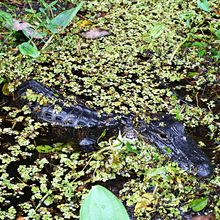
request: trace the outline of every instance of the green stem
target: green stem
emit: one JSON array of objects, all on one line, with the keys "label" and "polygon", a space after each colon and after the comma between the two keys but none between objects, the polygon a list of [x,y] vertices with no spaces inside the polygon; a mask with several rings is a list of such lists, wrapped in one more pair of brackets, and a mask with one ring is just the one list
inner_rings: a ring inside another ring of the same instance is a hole
[{"label": "green stem", "polygon": [[13,30],[4,40],[1,44],[0,49],[1,50],[2,49],[4,45],[13,34]]},{"label": "green stem", "polygon": [[179,45],[178,44],[172,55],[170,59],[170,63],[172,61],[174,57],[177,52],[182,46],[185,42],[189,40],[190,36],[189,34]]},{"label": "green stem", "polygon": [[44,45],[41,50],[44,50],[49,44],[52,40],[54,36],[54,34],[52,35],[51,36],[48,40]]},{"label": "green stem", "polygon": [[40,207],[43,202],[48,196],[49,195],[51,194],[51,190],[50,189],[40,201],[35,209],[35,211],[37,211],[39,207]]}]

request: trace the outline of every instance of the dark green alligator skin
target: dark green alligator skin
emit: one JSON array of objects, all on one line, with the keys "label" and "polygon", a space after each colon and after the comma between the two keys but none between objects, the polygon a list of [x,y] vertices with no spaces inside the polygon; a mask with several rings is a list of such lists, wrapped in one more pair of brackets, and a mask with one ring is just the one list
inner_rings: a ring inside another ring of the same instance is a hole
[{"label": "dark green alligator skin", "polygon": [[[134,131],[141,136],[147,141],[151,143],[161,150],[162,153],[166,153],[168,148],[172,151],[169,155],[172,160],[177,162],[179,166],[188,172],[197,172],[198,177],[207,177],[211,175],[213,171],[213,168],[208,158],[203,151],[199,148],[195,142],[186,132],[182,123],[174,120],[169,116],[162,116],[156,121],[151,121],[150,123],[140,120],[135,125],[132,121],[132,115],[128,116],[121,116],[120,119],[115,119],[114,115],[99,114],[94,110],[87,107],[80,101],[70,107],[65,107],[62,101],[60,101],[59,95],[55,95],[56,92],[33,80],[30,80],[23,83],[18,89],[15,94],[15,98],[14,103],[16,103],[20,106],[28,104],[31,110],[33,117],[40,121],[49,123],[50,131],[46,134],[60,141],[71,139],[81,148],[87,151],[95,150],[97,146],[97,141],[105,130],[105,138],[107,139],[118,134],[119,130],[123,132],[128,131]],[[28,89],[32,90],[33,92],[54,100],[54,104],[47,104],[43,106],[35,101],[27,101],[26,93]],[[61,107],[61,111],[56,111],[55,108],[57,105]]]}]

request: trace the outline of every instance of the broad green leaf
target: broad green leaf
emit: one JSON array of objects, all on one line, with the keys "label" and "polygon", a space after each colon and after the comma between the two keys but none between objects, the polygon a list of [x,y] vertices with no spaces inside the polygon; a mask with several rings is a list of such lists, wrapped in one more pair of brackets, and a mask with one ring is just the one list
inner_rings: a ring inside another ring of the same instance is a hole
[{"label": "broad green leaf", "polygon": [[58,0],[56,0],[52,2],[47,6],[50,8],[52,8],[57,4]]},{"label": "broad green leaf", "polygon": [[23,43],[19,45],[18,46],[19,50],[23,56],[24,55],[29,56],[35,58],[39,57],[40,53],[35,45],[32,46],[30,43],[26,42]]},{"label": "broad green leaf", "polygon": [[46,10],[45,8],[40,7],[39,10],[41,13],[47,15]]},{"label": "broad green leaf", "polygon": [[155,161],[159,161],[160,157],[161,156],[157,153],[155,153],[153,154],[153,158]]},{"label": "broad green leaf", "polygon": [[40,153],[49,153],[54,152],[54,148],[48,145],[40,145],[36,147],[36,150]]},{"label": "broad green leaf", "polygon": [[194,212],[198,212],[205,208],[208,202],[208,199],[205,197],[201,197],[203,198],[196,199],[190,202],[189,206],[191,207]]},{"label": "broad green leaf", "polygon": [[[175,114],[176,112],[175,119],[178,121],[180,121],[182,117],[181,116],[181,106],[178,104],[176,104],[175,109]],[[172,152],[171,150],[170,154]]]},{"label": "broad green leaf", "polygon": [[0,77],[0,84],[4,82],[6,80],[2,77]]},{"label": "broad green leaf", "polygon": [[186,19],[186,27],[189,28],[190,28],[190,19]]},{"label": "broad green leaf", "polygon": [[84,200],[80,209],[80,220],[129,220],[129,217],[125,208],[119,199],[111,192],[104,187],[99,185],[97,185],[92,187],[92,188]]},{"label": "broad green leaf", "polygon": [[[81,8],[83,4],[83,2],[79,3],[76,7],[62,12],[56,16],[56,17],[51,20],[51,24],[55,25],[62,29],[63,29],[69,25],[72,20],[76,15],[77,13]],[[58,33],[58,28],[57,31]]]},{"label": "broad green leaf", "polygon": [[54,150],[52,151],[56,152],[60,151],[64,148],[69,146],[67,142],[67,144],[61,143],[57,142],[59,143],[55,143],[53,144],[53,148]]},{"label": "broad green leaf", "polygon": [[103,138],[106,136],[106,130],[104,130],[99,137],[97,141],[97,143]]},{"label": "broad green leaf", "polygon": [[198,7],[204,11],[206,12],[210,12],[209,4],[207,0],[198,0],[197,3]]},{"label": "broad green leaf", "polygon": [[220,59],[220,51],[219,51],[214,48],[212,48],[211,51],[212,56],[217,59]]},{"label": "broad green leaf", "polygon": [[207,47],[209,45],[207,43],[201,42],[195,42],[191,45],[193,46],[201,48]]},{"label": "broad green leaf", "polygon": [[48,30],[52,32],[54,34],[58,33],[58,28],[60,27],[56,24],[50,22],[47,24],[45,24],[45,26],[47,29]]},{"label": "broad green leaf", "polygon": [[0,11],[0,22],[7,26],[9,28],[11,28],[13,24],[13,19],[11,15],[11,14],[8,13],[1,10]]},{"label": "broad green leaf", "polygon": [[190,28],[190,25],[191,19],[192,21],[195,16],[195,12],[190,10],[189,11],[185,11],[187,12],[181,14],[181,17],[185,20],[186,24],[186,27],[189,28]]},{"label": "broad green leaf", "polygon": [[160,167],[158,168],[150,168],[146,170],[146,176],[149,178],[155,177],[159,177],[166,178],[167,172],[165,168],[164,167]]},{"label": "broad green leaf", "polygon": [[40,2],[45,9],[45,10],[53,8],[54,5],[57,5],[55,4],[59,1],[57,0],[56,0],[52,2],[49,4],[43,0],[40,0]]},{"label": "broad green leaf", "polygon": [[165,146],[164,151],[165,149],[166,154],[169,155],[173,152],[172,151],[168,146]]},{"label": "broad green leaf", "polygon": [[134,148],[132,144],[128,142],[127,141],[125,145],[128,152],[130,152],[137,154],[136,155],[140,154],[138,150]]},{"label": "broad green leaf", "polygon": [[215,34],[218,40],[220,40],[220,29],[216,31]]},{"label": "broad green leaf", "polygon": [[191,78],[193,78],[193,77],[198,75],[198,73],[196,72],[190,72],[186,74],[188,75],[187,76]]},{"label": "broad green leaf", "polygon": [[39,0],[40,4],[42,4],[45,9],[46,7],[47,9],[48,5],[44,0]]},{"label": "broad green leaf", "polygon": [[105,129],[100,136],[99,138],[101,138],[105,137],[107,132],[106,131]]},{"label": "broad green leaf", "polygon": [[206,50],[199,50],[198,53],[199,57],[203,57],[206,53]]},{"label": "broad green leaf", "polygon": [[163,24],[158,24],[154,26],[150,29],[150,34],[149,32],[150,37],[155,38],[153,39],[160,37],[160,36],[163,32],[165,28],[165,25]]},{"label": "broad green leaf", "polygon": [[5,83],[2,88],[2,91],[1,91],[3,95],[8,96],[10,93],[9,88],[9,84],[7,83]]}]

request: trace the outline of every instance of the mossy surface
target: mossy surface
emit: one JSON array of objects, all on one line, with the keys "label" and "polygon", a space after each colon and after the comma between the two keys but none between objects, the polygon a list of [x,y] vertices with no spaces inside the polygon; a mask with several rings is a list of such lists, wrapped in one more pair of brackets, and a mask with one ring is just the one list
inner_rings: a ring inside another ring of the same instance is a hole
[{"label": "mossy surface", "polygon": [[[220,28],[218,0],[210,2],[211,12],[207,13],[198,8],[197,1],[184,2],[176,0],[162,1],[120,1],[112,0],[110,1],[86,1],[77,18],[62,34],[56,35],[47,47],[41,51],[41,56],[37,59],[22,57],[15,48],[16,40],[12,37],[8,43],[3,45],[0,55],[0,75],[7,83],[7,89],[12,93],[21,82],[31,78],[59,91],[67,101],[72,102],[76,96],[86,100],[87,104],[104,112],[115,112],[119,114],[136,113],[139,117],[146,118],[155,113],[171,114],[183,122],[204,147],[215,149],[214,163],[216,168],[213,177],[206,180],[199,179],[180,170],[174,163],[168,162],[166,157],[162,156],[153,148],[140,140],[131,144],[133,151],[127,144],[125,139],[118,148],[115,140],[100,144],[104,147],[101,153],[82,154],[74,151],[74,147],[70,144],[59,145],[47,143],[57,150],[46,154],[38,153],[35,141],[44,126],[31,118],[28,110],[9,107],[7,103],[3,105],[1,135],[3,139],[0,158],[0,188],[2,193],[0,197],[1,208],[0,219],[13,219],[17,216],[23,216],[29,219],[40,219],[43,215],[45,219],[77,219],[81,200],[90,187],[98,182],[114,190],[113,186],[108,184],[110,180],[120,187],[120,182],[125,183],[116,194],[129,206],[134,206],[137,219],[180,219],[184,216],[194,214],[189,207],[190,200],[206,196],[209,204],[202,212],[216,214],[216,219],[220,218],[219,201],[219,142],[220,138],[219,121],[219,86],[220,78],[219,59],[213,51],[219,51],[219,41],[215,33]],[[112,35],[96,40],[81,39],[79,32],[99,27],[110,31]],[[28,19],[30,15],[22,13],[21,18]],[[37,42],[40,48],[43,42]]]}]

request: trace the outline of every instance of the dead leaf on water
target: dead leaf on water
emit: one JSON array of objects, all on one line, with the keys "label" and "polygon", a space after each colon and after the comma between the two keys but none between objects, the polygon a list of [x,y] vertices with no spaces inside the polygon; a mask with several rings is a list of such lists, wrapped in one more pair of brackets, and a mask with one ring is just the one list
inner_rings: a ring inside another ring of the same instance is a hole
[{"label": "dead leaf on water", "polygon": [[192,217],[192,220],[215,220],[215,217],[211,215],[198,215],[200,216],[196,216]]},{"label": "dead leaf on water", "polygon": [[8,83],[5,83],[2,88],[2,94],[6,96],[9,96],[10,92],[8,86],[9,86]]},{"label": "dead leaf on water", "polygon": [[107,36],[111,34],[109,31],[98,28],[92,28],[94,29],[90,29],[89,31],[84,32],[80,34],[83,38],[90,39],[96,39]]},{"label": "dead leaf on water", "polygon": [[24,220],[24,217],[22,216],[20,216],[15,219],[17,220]]},{"label": "dead leaf on water", "polygon": [[80,20],[77,24],[77,26],[81,29],[82,29],[91,25],[93,23],[89,20],[81,20],[83,21]]},{"label": "dead leaf on water", "polygon": [[27,35],[29,37],[39,39],[43,38],[43,35],[33,28],[33,26],[27,22],[14,19],[13,18],[13,22],[12,27],[7,26],[7,28],[11,28],[12,30],[19,31],[24,31],[25,35]]}]

